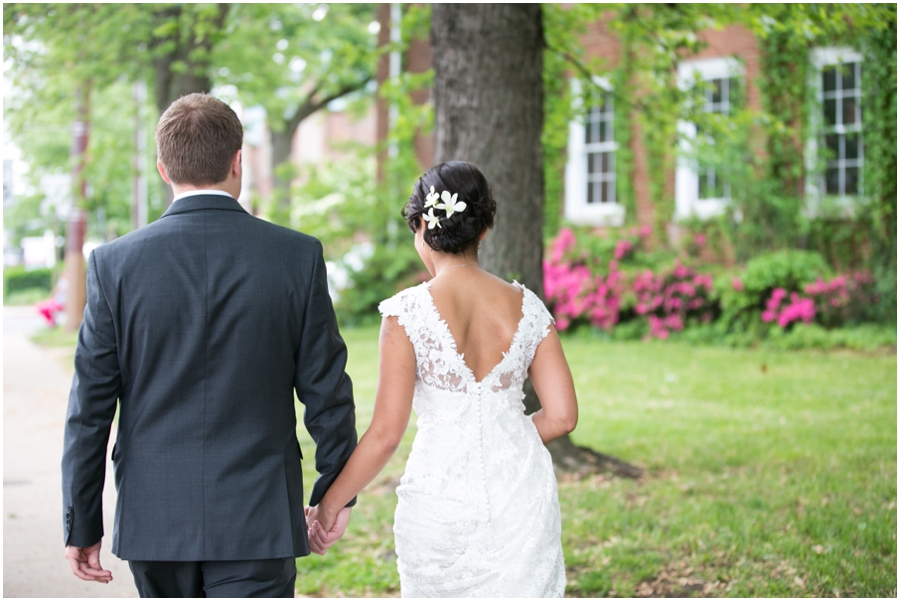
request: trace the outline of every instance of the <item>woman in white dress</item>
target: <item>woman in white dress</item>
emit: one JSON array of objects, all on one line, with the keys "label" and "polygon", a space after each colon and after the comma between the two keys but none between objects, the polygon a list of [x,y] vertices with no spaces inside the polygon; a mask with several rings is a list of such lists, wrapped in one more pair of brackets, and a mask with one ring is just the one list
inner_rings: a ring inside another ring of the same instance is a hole
[{"label": "woman in white dress", "polygon": [[[519,283],[509,284],[478,267],[478,245],[493,225],[496,206],[486,177],[470,163],[450,162],[431,167],[418,181],[403,213],[415,235],[415,247],[433,279],[382,302],[379,379],[372,422],[343,470],[317,507],[309,509],[311,547],[321,553],[342,533],[343,507],[382,470],[404,436],[412,407],[416,411],[418,431],[397,494],[394,530],[402,597],[562,597],[566,586],[556,481],[546,443],[573,430],[577,420],[577,403],[572,378],[550,315],[538,297]],[[530,377],[543,408],[530,416],[524,415],[523,382]]]}]

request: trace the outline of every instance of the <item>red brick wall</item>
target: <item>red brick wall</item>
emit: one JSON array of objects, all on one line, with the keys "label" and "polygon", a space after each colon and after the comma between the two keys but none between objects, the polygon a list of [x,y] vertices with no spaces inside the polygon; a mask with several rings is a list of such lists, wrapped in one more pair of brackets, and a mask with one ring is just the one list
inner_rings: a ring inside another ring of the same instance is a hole
[{"label": "red brick wall", "polygon": [[[747,84],[748,106],[754,109],[760,109],[760,95],[756,81],[759,75],[760,63],[760,52],[757,42],[750,31],[738,25],[732,25],[719,30],[705,30],[698,33],[698,38],[708,46],[694,56],[684,57],[684,60],[731,56],[737,56],[745,64],[745,80]],[[654,218],[654,206],[650,199],[649,181],[646,158],[638,124],[634,120],[633,124],[631,148],[634,154],[634,187],[636,200],[637,220],[640,224],[652,225]],[[621,44],[615,36],[608,31],[603,20],[588,25],[586,32],[581,38],[586,58],[602,59],[604,67],[615,68],[621,59]],[[673,170],[667,174],[666,187],[666,194],[673,197],[675,186],[675,175]]]}]

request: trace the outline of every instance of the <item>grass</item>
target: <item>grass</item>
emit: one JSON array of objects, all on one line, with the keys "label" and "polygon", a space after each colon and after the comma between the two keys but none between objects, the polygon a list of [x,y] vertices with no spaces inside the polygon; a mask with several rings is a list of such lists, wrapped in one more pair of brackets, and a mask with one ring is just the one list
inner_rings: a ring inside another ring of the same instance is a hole
[{"label": "grass", "polygon": [[37,303],[46,299],[51,295],[51,291],[41,288],[29,288],[8,293],[5,297],[3,303],[5,305],[15,306],[32,305]]},{"label": "grass", "polygon": [[[610,342],[579,335],[562,339],[579,394],[580,418],[573,441],[646,467],[647,474],[640,482],[597,476],[580,480],[559,479],[569,596],[822,596],[896,597],[897,584],[896,497],[897,471],[897,363],[894,351],[786,351],[773,348],[741,349],[696,346],[678,342]],[[415,433],[414,417],[399,450],[383,473],[360,496],[345,537],[323,557],[315,555],[298,560],[297,593],[317,596],[399,596],[392,532],[395,489]],[[361,435],[370,421],[377,380],[377,327],[344,330],[357,405],[357,427]],[[314,445],[302,425],[297,429],[304,455],[304,478],[307,492],[314,481]],[[56,329],[41,331],[34,339],[41,344],[74,348],[75,336]]]},{"label": "grass", "polygon": [[[573,441],[645,466],[648,475],[638,482],[600,477],[559,481],[569,596],[896,596],[897,364],[894,352],[796,351],[699,347],[683,343],[606,342],[573,336],[563,340],[579,393],[580,419]],[[359,499],[346,536],[325,555],[298,559],[297,592],[317,596],[398,596],[399,590],[391,528],[395,503],[394,490],[416,430],[412,424],[395,458]],[[377,377],[377,328],[345,330],[358,409],[359,433],[369,424]],[[307,491],[312,484],[314,444],[300,427]]]}]

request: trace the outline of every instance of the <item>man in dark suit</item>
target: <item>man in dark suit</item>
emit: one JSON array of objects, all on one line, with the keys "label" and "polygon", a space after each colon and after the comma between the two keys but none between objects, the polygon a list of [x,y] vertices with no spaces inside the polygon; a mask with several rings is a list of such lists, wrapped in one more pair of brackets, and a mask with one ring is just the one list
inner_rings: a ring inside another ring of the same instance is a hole
[{"label": "man in dark suit", "polygon": [[[113,576],[99,565],[99,551],[103,533],[101,500],[109,432],[118,405],[118,436],[112,454],[117,492],[112,553],[129,561],[140,596],[198,597],[294,596],[295,558],[310,553],[304,512],[300,449],[296,435],[294,392],[305,406],[304,423],[315,442],[318,477],[309,502],[316,506],[357,444],[351,382],[345,371],[347,349],[339,334],[328,290],[321,243],[315,238],[251,217],[236,201],[241,189],[242,126],[230,107],[209,95],[191,94],[173,103],[161,117],[156,132],[160,174],[177,195],[171,207],[158,221],[97,249],[90,256],[87,274],[88,297],[79,338],[65,431],[65,449],[62,463],[66,557],[79,578],[107,583]],[[350,515],[346,507],[336,536],[341,535]]]}]

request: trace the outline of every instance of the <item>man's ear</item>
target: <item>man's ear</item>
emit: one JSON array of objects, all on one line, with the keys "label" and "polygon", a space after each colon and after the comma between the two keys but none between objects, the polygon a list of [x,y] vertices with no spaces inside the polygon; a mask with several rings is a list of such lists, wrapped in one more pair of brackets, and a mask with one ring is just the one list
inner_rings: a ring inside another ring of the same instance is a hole
[{"label": "man's ear", "polygon": [[165,183],[170,184],[172,183],[167,175],[164,167],[160,161],[157,161],[157,169]]},{"label": "man's ear", "polygon": [[242,150],[238,150],[233,158],[231,166],[232,176],[235,178],[240,178],[242,174]]}]

